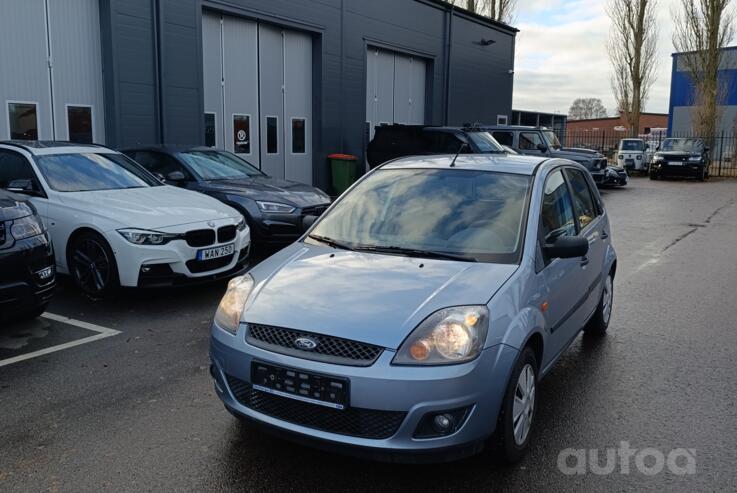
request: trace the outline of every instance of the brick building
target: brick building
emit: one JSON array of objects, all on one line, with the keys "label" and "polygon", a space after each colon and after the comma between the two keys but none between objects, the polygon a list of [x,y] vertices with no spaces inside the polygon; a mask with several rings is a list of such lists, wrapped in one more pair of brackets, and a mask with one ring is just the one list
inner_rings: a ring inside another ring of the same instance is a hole
[{"label": "brick building", "polygon": [[[577,134],[585,132],[602,132],[609,134],[616,132],[621,132],[625,137],[627,125],[622,114],[617,117],[612,117],[595,119],[575,120],[567,119],[567,134]],[[649,134],[651,129],[668,127],[668,114],[656,113],[641,113],[640,125],[637,134]]]}]

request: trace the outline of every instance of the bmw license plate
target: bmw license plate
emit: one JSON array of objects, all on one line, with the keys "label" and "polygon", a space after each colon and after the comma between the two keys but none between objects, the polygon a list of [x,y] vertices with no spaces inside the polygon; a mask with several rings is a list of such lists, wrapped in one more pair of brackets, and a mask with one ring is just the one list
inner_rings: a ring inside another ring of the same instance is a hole
[{"label": "bmw license plate", "polygon": [[197,260],[209,260],[227,256],[231,255],[235,252],[235,248],[234,244],[229,244],[221,246],[207,249],[199,250],[197,253]]},{"label": "bmw license plate", "polygon": [[346,409],[348,405],[349,388],[347,379],[276,366],[260,362],[254,361],[251,366],[251,382],[254,389],[263,392],[267,393],[340,410]]}]

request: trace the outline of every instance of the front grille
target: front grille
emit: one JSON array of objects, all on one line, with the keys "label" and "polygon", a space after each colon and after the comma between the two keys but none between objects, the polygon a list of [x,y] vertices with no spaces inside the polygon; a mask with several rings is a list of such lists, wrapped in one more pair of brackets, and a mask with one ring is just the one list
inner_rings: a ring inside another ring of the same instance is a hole
[{"label": "front grille", "polygon": [[[325,362],[355,366],[370,366],[376,360],[383,350],[381,347],[336,337],[258,324],[248,324],[246,339],[251,345],[282,354],[286,354],[301,358]],[[315,348],[310,350],[301,349],[295,345],[294,340],[301,337],[312,339],[316,344]]]},{"label": "front grille", "polygon": [[330,204],[323,204],[321,205],[302,208],[302,215],[310,215],[319,216],[326,211]]},{"label": "front grille", "polygon": [[189,231],[185,234],[185,238],[188,245],[192,247],[202,247],[211,245],[215,243],[215,231],[211,229],[203,229],[199,230],[195,230]]},{"label": "front grille", "polygon": [[195,273],[200,273],[214,270],[225,267],[232,261],[234,254],[226,256],[207,260],[198,260],[194,259],[186,262],[186,265],[190,272]]},{"label": "front grille", "polygon": [[371,439],[385,439],[394,435],[406,416],[406,412],[396,411],[386,411],[355,408],[350,407],[343,410],[334,409],[293,399],[270,394],[253,389],[249,383],[231,376],[227,374],[228,385],[237,401],[244,406],[257,412],[285,421],[295,424],[332,433]]},{"label": "front grille", "polygon": [[5,224],[4,222],[0,222],[0,246],[4,245],[6,241],[6,229]]},{"label": "front grille", "polygon": [[219,243],[223,243],[231,241],[236,237],[236,226],[232,225],[224,226],[218,229],[217,236]]}]

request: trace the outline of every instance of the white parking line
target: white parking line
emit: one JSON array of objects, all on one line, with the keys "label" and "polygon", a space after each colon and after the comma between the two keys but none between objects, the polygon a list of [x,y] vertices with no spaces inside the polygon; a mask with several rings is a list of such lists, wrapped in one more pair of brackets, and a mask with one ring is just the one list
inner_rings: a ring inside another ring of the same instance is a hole
[{"label": "white parking line", "polygon": [[50,313],[44,313],[41,317],[95,332],[97,333],[91,336],[65,343],[43,349],[3,360],[0,360],[0,367],[37,357],[76,346],[92,342],[119,334],[119,331],[82,321]]}]

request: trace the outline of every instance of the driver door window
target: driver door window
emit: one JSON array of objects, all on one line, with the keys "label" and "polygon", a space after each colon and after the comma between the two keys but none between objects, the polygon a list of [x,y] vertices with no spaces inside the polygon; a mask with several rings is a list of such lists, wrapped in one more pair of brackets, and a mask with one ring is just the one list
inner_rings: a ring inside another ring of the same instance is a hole
[{"label": "driver door window", "polygon": [[[577,232],[572,199],[568,187],[560,170],[556,170],[549,175],[547,179],[544,191],[540,222],[541,244],[547,244],[554,243],[556,239],[562,236],[575,236]],[[546,264],[550,262],[547,258]]]},{"label": "driver door window", "polygon": [[521,132],[519,138],[519,149],[526,153],[542,153],[540,147],[545,145],[539,133],[535,132]]}]

